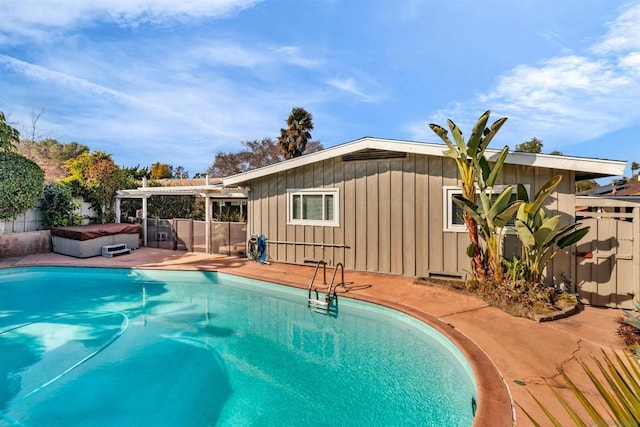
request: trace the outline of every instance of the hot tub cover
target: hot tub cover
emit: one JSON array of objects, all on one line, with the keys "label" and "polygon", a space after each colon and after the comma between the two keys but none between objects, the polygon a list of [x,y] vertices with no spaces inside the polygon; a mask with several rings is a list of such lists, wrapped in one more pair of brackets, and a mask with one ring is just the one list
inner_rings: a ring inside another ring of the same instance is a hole
[{"label": "hot tub cover", "polygon": [[89,240],[103,236],[122,234],[137,234],[140,230],[140,224],[115,223],[109,224],[98,224],[75,226],[60,227],[51,230],[51,235],[81,241]]}]

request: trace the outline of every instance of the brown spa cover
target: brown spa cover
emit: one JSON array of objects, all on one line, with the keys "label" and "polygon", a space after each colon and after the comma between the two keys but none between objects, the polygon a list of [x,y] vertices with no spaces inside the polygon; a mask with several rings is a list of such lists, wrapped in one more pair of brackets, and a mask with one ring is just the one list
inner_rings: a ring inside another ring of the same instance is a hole
[{"label": "brown spa cover", "polygon": [[55,236],[81,241],[89,240],[103,236],[119,234],[138,234],[140,229],[140,224],[114,223],[109,224],[98,224],[75,226],[60,227],[51,230],[51,234]]}]

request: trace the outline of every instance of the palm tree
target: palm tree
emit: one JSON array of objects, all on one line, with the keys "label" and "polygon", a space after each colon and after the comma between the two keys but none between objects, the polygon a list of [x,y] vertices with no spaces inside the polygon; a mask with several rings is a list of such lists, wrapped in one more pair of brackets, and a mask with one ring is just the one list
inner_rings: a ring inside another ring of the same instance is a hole
[{"label": "palm tree", "polygon": [[313,128],[312,115],[304,109],[299,107],[294,107],[291,112],[287,120],[287,129],[281,129],[281,134],[278,139],[278,143],[280,150],[286,159],[289,159],[301,156],[305,150],[307,143],[311,138],[310,132]]}]

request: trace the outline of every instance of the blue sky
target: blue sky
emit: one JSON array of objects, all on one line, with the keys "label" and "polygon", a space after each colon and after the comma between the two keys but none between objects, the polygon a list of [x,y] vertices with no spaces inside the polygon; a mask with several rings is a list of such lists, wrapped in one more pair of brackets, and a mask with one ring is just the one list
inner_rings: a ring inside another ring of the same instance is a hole
[{"label": "blue sky", "polygon": [[303,107],[313,114],[315,127],[312,137],[329,147],[366,136],[432,142],[440,142],[427,126],[432,122],[444,125],[447,118],[454,120],[467,135],[478,116],[490,108],[493,120],[505,115],[509,119],[491,146],[512,146],[534,137],[544,140],[544,152],[559,150],[565,154],[640,162],[640,1],[592,0],[426,0],[422,1],[400,0],[123,0],[104,2],[77,0],[5,0],[0,5],[0,110],[26,136],[31,134],[32,114],[45,109],[36,126],[36,137],[78,142],[112,154],[120,166],[149,165],[157,161],[183,167],[192,174],[205,171],[212,163],[216,152],[239,151],[241,141],[277,136],[293,106]]}]

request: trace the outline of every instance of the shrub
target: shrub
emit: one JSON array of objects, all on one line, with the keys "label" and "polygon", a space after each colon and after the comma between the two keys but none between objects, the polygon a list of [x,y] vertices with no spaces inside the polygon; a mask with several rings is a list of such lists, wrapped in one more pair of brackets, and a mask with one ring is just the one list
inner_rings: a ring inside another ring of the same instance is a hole
[{"label": "shrub", "polygon": [[75,213],[76,203],[74,199],[70,188],[55,182],[47,184],[44,189],[44,194],[41,203],[41,210],[47,227],[50,228],[72,225],[81,222],[81,218]]},{"label": "shrub", "polygon": [[8,152],[0,152],[0,220],[12,219],[25,212],[29,209],[37,205],[43,193],[44,177],[44,171],[34,162],[14,152],[6,151]]}]

